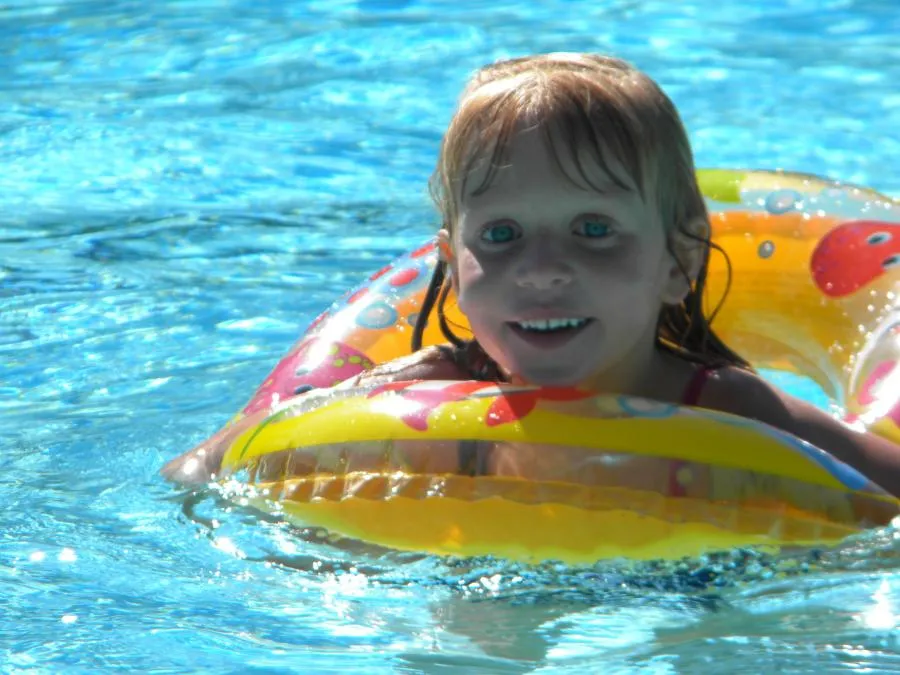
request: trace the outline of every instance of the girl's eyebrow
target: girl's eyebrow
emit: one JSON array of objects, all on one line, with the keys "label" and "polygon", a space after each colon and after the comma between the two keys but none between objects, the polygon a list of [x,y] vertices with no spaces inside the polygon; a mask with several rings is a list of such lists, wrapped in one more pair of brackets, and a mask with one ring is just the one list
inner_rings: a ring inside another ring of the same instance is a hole
[{"label": "girl's eyebrow", "polygon": [[[501,207],[517,203],[520,199],[521,191],[516,189],[491,186],[483,190],[471,191],[461,196],[460,203],[465,204],[472,208],[479,208],[485,205],[497,205]],[[587,204],[597,199],[617,199],[630,197],[635,194],[635,191],[610,182],[602,191],[592,188],[575,186],[575,190],[566,197],[581,203]]]}]

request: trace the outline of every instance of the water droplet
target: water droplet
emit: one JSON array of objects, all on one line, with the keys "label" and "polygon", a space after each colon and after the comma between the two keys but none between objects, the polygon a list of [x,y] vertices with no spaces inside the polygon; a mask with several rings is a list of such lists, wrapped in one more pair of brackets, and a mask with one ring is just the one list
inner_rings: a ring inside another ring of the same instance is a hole
[{"label": "water droplet", "polygon": [[775,246],[773,242],[766,240],[759,245],[758,250],[758,254],[760,258],[766,259],[770,257],[774,254],[775,250]]}]

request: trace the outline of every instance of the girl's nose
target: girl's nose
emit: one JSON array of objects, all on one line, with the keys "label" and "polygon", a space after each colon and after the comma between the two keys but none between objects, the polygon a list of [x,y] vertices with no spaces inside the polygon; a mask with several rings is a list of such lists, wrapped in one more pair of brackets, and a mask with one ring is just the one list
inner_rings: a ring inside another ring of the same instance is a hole
[{"label": "girl's nose", "polygon": [[536,290],[547,290],[556,289],[567,285],[573,281],[572,268],[561,252],[556,251],[554,246],[535,243],[535,246],[530,247],[531,251],[525,253],[518,268],[517,282],[520,287]]}]

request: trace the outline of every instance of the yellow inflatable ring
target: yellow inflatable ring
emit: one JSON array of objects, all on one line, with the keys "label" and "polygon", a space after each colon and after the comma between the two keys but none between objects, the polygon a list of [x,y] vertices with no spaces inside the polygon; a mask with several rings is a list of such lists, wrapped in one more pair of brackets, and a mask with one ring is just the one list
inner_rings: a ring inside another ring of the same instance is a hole
[{"label": "yellow inflatable ring", "polygon": [[[319,317],[231,423],[207,442],[224,448],[223,475],[239,474],[257,488],[259,506],[280,511],[296,523],[386,547],[447,555],[493,555],[524,561],[555,560],[583,564],[610,557],[673,558],[737,546],[824,545],[861,530],[889,523],[900,511],[900,503],[858,473],[804,442],[767,426],[725,414],[626,397],[599,397],[565,389],[522,387],[481,382],[404,382],[374,389],[329,389],[377,363],[409,353],[411,329],[437,256],[430,243],[399,259]],[[767,172],[703,171],[699,176],[711,209],[714,240],[728,252],[733,267],[730,294],[714,324],[721,337],[756,366],[792,371],[816,380],[846,411],[847,420],[900,442],[900,316],[896,295],[900,278],[900,204],[874,192],[802,175]],[[724,261],[713,257],[708,278],[711,302],[723,294],[727,279]],[[428,327],[426,344],[443,340],[435,325]]]}]

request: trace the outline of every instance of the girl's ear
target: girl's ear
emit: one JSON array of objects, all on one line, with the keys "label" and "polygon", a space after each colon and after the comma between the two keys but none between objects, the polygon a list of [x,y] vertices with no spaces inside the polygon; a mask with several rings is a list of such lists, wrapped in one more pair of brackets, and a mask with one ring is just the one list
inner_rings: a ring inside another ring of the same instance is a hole
[{"label": "girl's ear", "polygon": [[453,256],[450,240],[450,233],[445,227],[439,230],[437,237],[437,243],[440,259],[442,262],[451,263]]},{"label": "girl's ear", "polygon": [[437,238],[437,244],[440,261],[446,264],[447,273],[451,281],[454,291],[458,290],[457,287],[456,263],[451,244],[451,236],[449,232],[446,228],[442,228],[438,233]]},{"label": "girl's ear", "polygon": [[705,218],[697,218],[683,225],[669,235],[669,268],[663,291],[662,301],[666,304],[678,304],[686,297],[707,259],[709,250],[710,226]]}]

